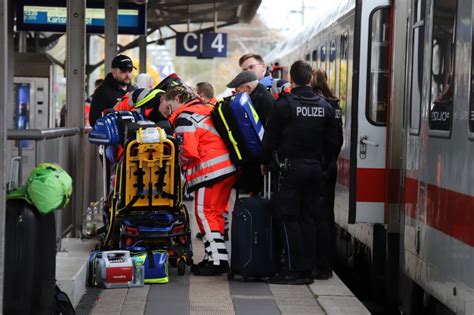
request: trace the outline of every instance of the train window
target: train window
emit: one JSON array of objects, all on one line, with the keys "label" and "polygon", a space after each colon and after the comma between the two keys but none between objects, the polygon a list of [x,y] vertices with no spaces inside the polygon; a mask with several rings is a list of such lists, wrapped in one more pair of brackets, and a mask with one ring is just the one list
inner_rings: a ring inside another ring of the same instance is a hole
[{"label": "train window", "polygon": [[344,33],[341,37],[340,54],[340,67],[339,90],[339,96],[342,118],[343,124],[345,125],[346,112],[347,104],[347,94],[348,72],[348,33]]},{"label": "train window", "polygon": [[311,56],[309,53],[305,55],[305,61],[310,62],[311,62]]},{"label": "train window", "polygon": [[429,129],[438,131],[430,134],[438,136],[449,136],[452,124],[454,80],[455,30],[457,1],[447,0],[438,0],[434,2],[432,49],[431,72],[431,103],[429,117]]},{"label": "train window", "polygon": [[335,67],[336,59],[336,43],[334,40],[330,42],[329,59],[329,84],[331,89],[335,94],[336,88],[336,71]]},{"label": "train window", "polygon": [[326,58],[326,45],[322,45],[320,48],[321,53],[320,54],[320,59],[321,63],[320,64],[320,68],[324,68],[325,70]]},{"label": "train window", "polygon": [[318,51],[317,49],[312,51],[312,65],[313,69],[317,69],[318,67],[318,63],[317,65],[318,59]]},{"label": "train window", "polygon": [[389,79],[389,66],[388,62],[389,58],[388,42],[389,38],[389,23],[388,25],[389,12],[389,8],[380,8],[372,13],[370,19],[370,34],[369,51],[370,53],[368,63],[369,67],[367,91],[367,105],[366,112],[368,120],[373,123],[379,125],[386,125],[387,114]]},{"label": "train window", "polygon": [[421,113],[421,103],[423,71],[423,59],[424,27],[425,0],[417,0],[414,5],[412,49],[411,89],[410,102],[410,134],[419,134],[420,119]]}]

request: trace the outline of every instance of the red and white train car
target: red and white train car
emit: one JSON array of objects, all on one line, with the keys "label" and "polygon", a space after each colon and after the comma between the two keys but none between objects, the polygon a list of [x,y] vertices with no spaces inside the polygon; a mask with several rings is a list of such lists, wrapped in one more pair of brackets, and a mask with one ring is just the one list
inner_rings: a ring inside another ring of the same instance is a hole
[{"label": "red and white train car", "polygon": [[470,0],[349,0],[340,3],[322,19],[301,32],[295,37],[280,44],[264,58],[267,62],[278,63],[283,69],[298,59],[305,59],[316,68],[323,68],[327,71],[331,88],[340,99],[344,124],[344,145],[339,160],[335,213],[338,230],[338,255],[355,269],[367,271],[366,289],[373,297],[388,298],[389,304],[398,307],[405,314],[420,314],[423,310],[430,314],[474,314],[474,158],[474,75],[473,71],[474,3]]}]

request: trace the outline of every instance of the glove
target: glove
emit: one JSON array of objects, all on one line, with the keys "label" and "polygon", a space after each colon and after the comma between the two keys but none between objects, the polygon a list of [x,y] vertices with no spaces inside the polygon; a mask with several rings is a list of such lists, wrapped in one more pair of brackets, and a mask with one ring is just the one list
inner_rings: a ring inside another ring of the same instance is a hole
[{"label": "glove", "polygon": [[271,76],[267,76],[265,77],[261,80],[258,82],[260,83],[266,87],[270,87],[272,86],[272,82],[273,78]]}]

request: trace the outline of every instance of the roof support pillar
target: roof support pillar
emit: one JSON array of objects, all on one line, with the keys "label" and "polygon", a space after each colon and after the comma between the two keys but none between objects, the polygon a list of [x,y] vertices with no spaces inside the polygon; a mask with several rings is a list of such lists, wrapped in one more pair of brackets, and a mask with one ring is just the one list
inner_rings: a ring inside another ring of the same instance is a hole
[{"label": "roof support pillar", "polygon": [[117,54],[117,49],[118,19],[118,0],[105,0],[105,25],[104,29],[105,33],[105,56],[104,73],[107,74],[111,71],[111,64],[113,59]]},{"label": "roof support pillar", "polygon": [[147,62],[147,37],[146,35],[142,35],[140,36],[139,37],[139,73],[145,73],[147,72],[146,68]]},{"label": "roof support pillar", "polygon": [[[0,146],[7,149],[7,128],[10,124],[6,118],[8,113],[7,104],[13,104],[13,22],[13,6],[11,0],[0,1],[0,64],[4,65],[0,70],[0,121],[1,125],[0,130]],[[6,170],[9,166],[11,155],[8,150],[0,150],[0,170],[2,185],[0,192],[0,313],[3,309],[4,269],[4,259],[5,255],[4,250],[5,227],[6,189]]]},{"label": "roof support pillar", "polygon": [[[86,31],[85,22],[86,0],[67,0],[67,44],[66,67],[67,91],[66,89],[67,104],[67,112],[66,127],[79,127],[83,131],[84,122],[85,82],[85,47]],[[75,165],[70,171],[73,179],[72,214],[73,235],[77,237],[81,232],[82,215],[84,209],[84,143],[82,133],[72,139],[74,152],[67,152],[68,159],[73,162],[67,165]]]}]

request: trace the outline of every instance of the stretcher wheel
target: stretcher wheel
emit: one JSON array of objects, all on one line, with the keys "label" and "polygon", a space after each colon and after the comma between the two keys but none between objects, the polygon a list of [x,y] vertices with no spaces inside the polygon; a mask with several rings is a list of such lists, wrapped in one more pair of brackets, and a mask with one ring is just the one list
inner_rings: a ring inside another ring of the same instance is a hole
[{"label": "stretcher wheel", "polygon": [[227,274],[227,278],[230,280],[233,280],[235,278],[235,274],[231,271],[230,270]]},{"label": "stretcher wheel", "polygon": [[186,264],[185,259],[179,258],[177,262],[177,270],[179,275],[181,276],[185,274],[186,270]]}]

